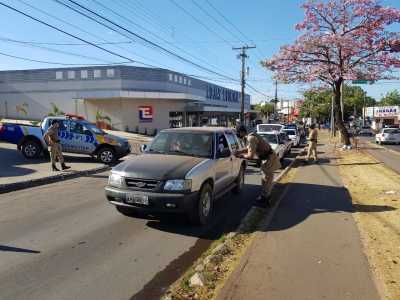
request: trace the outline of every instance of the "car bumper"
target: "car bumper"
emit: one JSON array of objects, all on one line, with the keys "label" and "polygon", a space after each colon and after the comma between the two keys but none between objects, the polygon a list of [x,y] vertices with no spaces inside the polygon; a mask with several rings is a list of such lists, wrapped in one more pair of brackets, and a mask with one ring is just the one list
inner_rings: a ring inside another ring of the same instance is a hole
[{"label": "car bumper", "polygon": [[[130,207],[142,212],[153,213],[187,213],[191,211],[197,200],[198,193],[194,192],[186,194],[166,193],[159,193],[135,191],[126,189],[107,186],[105,189],[105,193],[108,201],[115,206],[121,206]],[[149,201],[149,205],[131,204],[126,203],[127,194],[134,194],[147,196]]]}]

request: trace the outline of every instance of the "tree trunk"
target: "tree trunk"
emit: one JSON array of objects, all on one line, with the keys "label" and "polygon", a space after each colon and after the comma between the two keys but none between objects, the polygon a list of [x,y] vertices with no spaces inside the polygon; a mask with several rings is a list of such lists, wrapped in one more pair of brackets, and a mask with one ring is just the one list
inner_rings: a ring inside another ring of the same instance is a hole
[{"label": "tree trunk", "polygon": [[335,117],[335,123],[337,127],[341,133],[344,144],[347,146],[351,145],[349,134],[346,127],[344,125],[342,117],[341,105],[340,101],[341,97],[341,94],[340,87],[343,81],[341,78],[340,80],[336,81],[333,90],[334,95]]}]

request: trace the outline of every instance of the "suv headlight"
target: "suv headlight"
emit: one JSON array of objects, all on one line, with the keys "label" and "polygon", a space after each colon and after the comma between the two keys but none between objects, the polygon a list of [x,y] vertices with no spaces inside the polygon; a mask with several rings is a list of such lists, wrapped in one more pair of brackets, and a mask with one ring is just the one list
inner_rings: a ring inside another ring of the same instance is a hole
[{"label": "suv headlight", "polygon": [[169,180],[165,182],[164,190],[171,191],[190,191],[192,186],[192,181],[190,180]]},{"label": "suv headlight", "polygon": [[109,175],[108,184],[111,186],[119,187],[123,186],[123,183],[124,177],[120,175],[115,173],[111,173],[110,177]]}]

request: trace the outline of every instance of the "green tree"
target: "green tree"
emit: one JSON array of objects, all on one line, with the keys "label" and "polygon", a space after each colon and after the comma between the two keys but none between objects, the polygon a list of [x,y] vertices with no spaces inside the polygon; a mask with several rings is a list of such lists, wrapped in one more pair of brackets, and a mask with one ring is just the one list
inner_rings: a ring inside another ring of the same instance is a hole
[{"label": "green tree", "polygon": [[[318,90],[312,89],[308,90],[303,93],[304,99],[305,101],[300,112],[302,117],[313,117],[320,121],[323,121],[330,118],[331,108],[332,91],[326,87]],[[344,116],[345,120],[351,115],[362,116],[362,110],[364,106],[373,106],[376,102],[374,98],[367,96],[365,91],[361,87],[348,85],[344,85],[343,93],[344,109]]]},{"label": "green tree", "polygon": [[274,104],[272,103],[263,102],[265,103],[260,103],[255,105],[255,110],[261,112],[264,116],[268,116],[274,112]]},{"label": "green tree", "polygon": [[395,90],[388,92],[378,103],[379,106],[391,106],[400,105],[400,93],[398,90]]},{"label": "green tree", "polygon": [[111,118],[108,116],[103,114],[101,111],[97,110],[96,115],[96,121],[103,121],[107,120],[111,125]]},{"label": "green tree", "polygon": [[51,104],[51,108],[52,108],[51,110],[48,114],[48,116],[58,116],[65,115],[65,113],[61,110],[58,108],[58,106],[53,103],[49,103]]}]

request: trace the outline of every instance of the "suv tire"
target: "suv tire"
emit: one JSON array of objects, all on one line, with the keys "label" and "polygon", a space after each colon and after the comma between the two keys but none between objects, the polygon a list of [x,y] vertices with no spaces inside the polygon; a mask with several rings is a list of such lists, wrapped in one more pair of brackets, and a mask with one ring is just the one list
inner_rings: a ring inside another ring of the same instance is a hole
[{"label": "suv tire", "polygon": [[213,191],[209,183],[205,183],[202,187],[198,195],[198,197],[194,204],[191,212],[188,217],[191,223],[197,225],[206,225],[211,218],[213,210]]},{"label": "suv tire", "polygon": [[244,168],[245,167],[241,166],[238,176],[235,181],[235,186],[232,191],[235,194],[240,194],[242,191],[244,186],[245,172]]},{"label": "suv tire", "polygon": [[108,146],[104,146],[102,147],[101,147],[97,154],[97,158],[103,163],[105,164],[109,164],[113,163],[116,159],[116,156],[115,151],[112,147]]},{"label": "suv tire", "polygon": [[29,139],[22,144],[21,148],[22,154],[23,154],[25,158],[32,159],[37,158],[40,154],[42,151],[42,146],[36,141],[32,139]]}]

